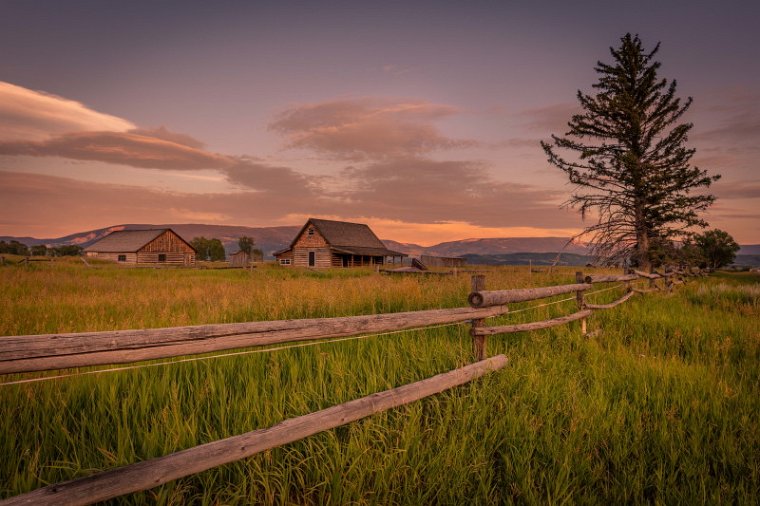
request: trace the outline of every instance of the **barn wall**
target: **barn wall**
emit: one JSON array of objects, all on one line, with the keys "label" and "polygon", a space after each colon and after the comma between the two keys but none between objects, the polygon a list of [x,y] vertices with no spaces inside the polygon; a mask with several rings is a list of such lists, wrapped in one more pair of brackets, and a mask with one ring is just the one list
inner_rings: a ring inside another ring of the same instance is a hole
[{"label": "barn wall", "polygon": [[118,262],[119,255],[126,255],[126,261],[118,263],[126,263],[135,264],[137,261],[137,256],[135,252],[124,253],[98,252],[88,252],[87,256],[93,258],[108,260],[115,262]]},{"label": "barn wall", "polygon": [[308,231],[311,227],[307,227],[297,239],[294,244],[294,248],[323,248],[328,246],[328,245],[325,239],[319,232],[316,228],[313,229],[314,231],[313,235],[309,236]]},{"label": "barn wall", "polygon": [[183,240],[176,234],[169,230],[167,230],[152,241],[141,248],[140,252],[149,253],[181,253],[194,254],[194,250]]},{"label": "barn wall", "polygon": [[250,261],[250,258],[248,254],[244,252],[238,252],[238,253],[231,255],[229,259],[230,266],[241,267],[247,267]]},{"label": "barn wall", "polygon": [[280,262],[281,259],[290,259],[291,263],[290,265],[284,265],[286,267],[292,266],[293,258],[293,252],[294,251],[290,250],[289,251],[279,254],[275,255],[276,261],[277,259],[278,264],[282,265]]},{"label": "barn wall", "polygon": [[322,248],[294,248],[293,253],[293,265],[300,267],[309,267],[308,262],[309,251],[315,252],[315,268],[327,268],[331,267],[331,253],[329,248],[324,247]]},{"label": "barn wall", "polygon": [[[163,233],[147,244],[137,252],[137,263],[142,264],[195,265],[195,253],[193,249],[173,231],[168,230]],[[159,262],[158,257],[159,254],[165,254],[166,258],[165,262]]]},{"label": "barn wall", "polygon": [[[190,265],[194,264],[195,260],[194,254],[189,254],[181,252],[148,252],[141,250],[137,254],[137,263],[141,264],[178,265]],[[160,253],[166,254],[166,260],[160,263],[158,257]]]}]

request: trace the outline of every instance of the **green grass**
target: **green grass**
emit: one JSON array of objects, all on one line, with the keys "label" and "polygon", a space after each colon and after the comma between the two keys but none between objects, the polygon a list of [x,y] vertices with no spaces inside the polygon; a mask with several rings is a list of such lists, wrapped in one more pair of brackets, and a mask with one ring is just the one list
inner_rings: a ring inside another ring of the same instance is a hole
[{"label": "green grass", "polygon": [[[488,338],[488,353],[509,356],[510,366],[460,388],[247,459],[114,501],[120,504],[404,504],[721,503],[756,504],[760,482],[760,278],[746,274],[721,274],[693,281],[673,293],[638,296],[614,310],[595,313],[588,322],[593,338],[581,338],[578,323],[548,330]],[[461,366],[472,360],[467,325],[290,349],[0,388],[0,497],[8,497],[51,483],[82,476],[255,429]],[[467,276],[424,278],[380,276],[363,270],[319,272],[266,268],[251,272],[93,268],[72,264],[0,267],[0,335],[372,313],[463,305],[470,284]],[[486,273],[489,288],[547,285],[573,281],[572,269],[529,277],[524,268],[498,268]],[[507,322],[529,321],[574,311],[573,300],[496,320]],[[603,304],[621,295],[619,290],[588,296]]]}]

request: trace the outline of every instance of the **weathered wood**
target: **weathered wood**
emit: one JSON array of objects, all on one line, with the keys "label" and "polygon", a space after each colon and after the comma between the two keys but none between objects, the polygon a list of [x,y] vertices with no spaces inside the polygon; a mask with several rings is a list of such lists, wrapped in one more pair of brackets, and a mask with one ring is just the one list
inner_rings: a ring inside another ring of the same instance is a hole
[{"label": "weathered wood", "polygon": [[[484,319],[473,319],[471,323],[471,329],[473,353],[474,359],[477,361],[485,359],[486,337],[481,335],[476,335],[476,329],[484,326]],[[473,293],[485,290],[485,275],[480,274],[471,276],[471,289]]]},{"label": "weathered wood", "polygon": [[419,328],[427,326],[461,322],[503,314],[507,308],[494,307],[481,309],[457,308],[333,318],[271,321],[151,329],[0,337],[0,374],[18,373],[85,366],[122,363],[248,347],[327,338]]},{"label": "weathered wood", "polygon": [[606,276],[586,276],[583,281],[587,284],[601,283],[616,282],[626,282],[635,280],[639,278],[639,276],[632,274],[625,275],[621,275],[617,276],[612,275]]},{"label": "weathered wood", "polygon": [[[585,309],[584,293],[581,289],[576,292],[576,299],[577,307],[579,311]],[[581,322],[581,335],[585,336],[587,332],[587,319],[582,317]],[[584,277],[582,272],[578,271],[576,274],[576,284],[584,284]]]},{"label": "weathered wood", "polygon": [[2,506],[31,505],[84,505],[117,497],[125,494],[149,489],[174,480],[248,457],[269,449],[293,442],[329,429],[335,428],[380,412],[416,401],[466,383],[507,365],[507,359],[503,354],[417,382],[381,392],[302,416],[286,420],[272,427],[258,430],[201,445],[164,456],[114,469],[91,476],[45,487],[0,502]]},{"label": "weathered wood", "polygon": [[647,273],[642,271],[636,270],[634,270],[634,273],[639,276],[642,277],[649,279],[658,279],[662,277],[658,274],[654,273]]},{"label": "weathered wood", "polygon": [[586,304],[586,308],[591,309],[608,309],[616,307],[618,305],[623,303],[628,300],[635,295],[636,292],[630,291],[620,298],[615,301],[611,303],[605,304]]},{"label": "weathered wood", "polygon": [[590,309],[586,309],[567,316],[557,318],[543,321],[503,326],[483,327],[476,330],[477,335],[492,335],[506,333],[510,333],[537,330],[553,327],[588,317],[593,313]]},{"label": "weathered wood", "polygon": [[515,302],[527,301],[544,298],[556,295],[586,290],[593,286],[589,284],[574,284],[570,285],[563,285],[535,288],[473,292],[468,297],[468,301],[472,307],[477,308],[502,305]]}]

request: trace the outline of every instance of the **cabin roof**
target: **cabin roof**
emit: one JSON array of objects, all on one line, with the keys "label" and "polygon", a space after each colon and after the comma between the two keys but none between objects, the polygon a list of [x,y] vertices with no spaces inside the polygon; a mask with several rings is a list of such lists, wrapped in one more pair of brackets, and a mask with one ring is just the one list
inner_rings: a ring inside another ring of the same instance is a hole
[{"label": "cabin roof", "polygon": [[87,247],[83,251],[104,252],[108,253],[131,252],[136,252],[149,243],[167,231],[171,231],[192,248],[193,247],[171,229],[128,230],[114,231],[98,241]]},{"label": "cabin roof", "polygon": [[292,249],[298,239],[311,224],[321,234],[329,246],[336,252],[358,255],[375,256],[407,256],[402,253],[389,250],[367,225],[363,224],[323,219],[310,218],[295,237],[289,248],[276,253],[283,253]]}]

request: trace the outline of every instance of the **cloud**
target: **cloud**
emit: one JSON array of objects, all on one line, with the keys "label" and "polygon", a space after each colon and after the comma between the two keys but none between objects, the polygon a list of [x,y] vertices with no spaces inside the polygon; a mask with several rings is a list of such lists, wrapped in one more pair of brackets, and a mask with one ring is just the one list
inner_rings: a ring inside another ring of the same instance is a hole
[{"label": "cloud", "polygon": [[[755,199],[760,198],[760,180],[750,180],[748,181],[735,181],[731,182],[721,181],[717,182],[714,186],[715,193],[722,199]],[[756,216],[760,215],[758,212]]]},{"label": "cloud", "polygon": [[0,81],[0,138],[4,141],[41,141],[53,135],[71,132],[92,131],[111,131],[122,132],[135,128],[134,124],[124,119],[95,111],[78,102],[42,92],[32,90],[6,82]]},{"label": "cloud", "polygon": [[413,156],[438,150],[474,146],[476,142],[469,140],[457,140],[446,137],[433,125],[433,121],[454,115],[459,111],[454,107],[422,101],[395,101],[366,98],[353,100],[336,100],[292,108],[280,114],[278,118],[270,124],[270,129],[284,134],[289,139],[289,147],[310,149],[335,158],[354,160],[375,160],[405,156]]},{"label": "cloud", "polygon": [[170,142],[197,149],[202,149],[205,147],[203,143],[188,135],[169,131],[167,128],[162,126],[154,129],[149,129],[139,128],[130,130],[130,133],[140,135],[161,139]]},{"label": "cloud", "polygon": [[551,134],[561,135],[568,130],[568,123],[574,114],[578,114],[580,111],[578,103],[559,103],[543,107],[528,109],[521,111],[516,116],[523,121],[523,126],[531,131],[540,132],[542,136],[547,136]]},{"label": "cloud", "polygon": [[[186,139],[184,144],[151,135],[145,130],[135,130],[127,132],[116,132],[108,131],[67,133],[39,141],[20,141],[0,142],[0,155],[55,156],[78,160],[91,160],[142,168],[179,170],[218,169],[230,166],[235,162],[232,158],[189,146]],[[167,137],[168,132],[161,130],[158,134]]]},{"label": "cloud", "polygon": [[218,224],[257,224],[266,226],[275,223],[290,211],[307,214],[328,214],[329,203],[322,204],[318,194],[304,199],[304,195],[250,190],[236,193],[195,194],[161,191],[140,186],[96,183],[61,177],[5,171],[0,171],[0,200],[5,208],[14,210],[0,215],[0,226],[5,234],[52,236],[127,222],[142,223],[172,223],[198,221],[211,221]]},{"label": "cloud", "polygon": [[568,228],[579,227],[580,221],[577,214],[559,210],[559,203],[566,197],[564,193],[549,191],[535,187],[496,180],[491,176],[486,165],[471,161],[439,161],[416,158],[408,158],[379,162],[360,167],[349,167],[342,172],[341,177],[350,187],[335,195],[341,202],[340,208],[347,214],[422,223],[464,222],[483,227],[535,227]]},{"label": "cloud", "polygon": [[275,193],[305,196],[313,193],[320,178],[310,178],[288,167],[267,165],[247,158],[240,158],[236,163],[224,170],[228,180],[245,188]]}]

